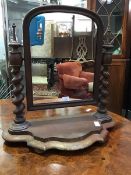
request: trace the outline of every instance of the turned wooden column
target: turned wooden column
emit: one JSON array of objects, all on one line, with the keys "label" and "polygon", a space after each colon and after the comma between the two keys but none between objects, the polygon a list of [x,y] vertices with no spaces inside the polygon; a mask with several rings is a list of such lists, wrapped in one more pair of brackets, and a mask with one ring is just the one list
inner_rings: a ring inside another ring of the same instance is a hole
[{"label": "turned wooden column", "polygon": [[100,92],[99,97],[98,108],[98,112],[102,113],[106,113],[107,111],[106,107],[107,105],[107,97],[109,94],[108,89],[109,83],[108,79],[109,81],[109,74],[108,67],[110,63],[111,65],[112,55],[111,51],[112,49],[112,45],[103,45],[103,57],[101,69],[101,75],[100,80],[101,84],[99,88],[99,94]]},{"label": "turned wooden column", "polygon": [[[105,40],[105,44],[103,46],[103,51],[102,64],[101,69],[100,84],[99,89],[98,106],[97,113],[95,113],[95,117],[100,121],[103,123],[111,121],[113,119],[108,115],[107,110],[107,102],[108,104],[107,98],[109,94],[108,90],[109,80],[109,72],[108,68],[112,61],[112,50],[113,46],[109,41],[110,38],[108,33],[107,40]],[[108,32],[110,32],[109,30]]]},{"label": "turned wooden column", "polygon": [[15,116],[13,123],[10,126],[9,131],[12,132],[20,131],[28,127],[29,125],[29,124],[26,120],[24,116],[24,110],[25,106],[23,102],[24,98],[22,91],[24,87],[21,83],[21,82],[23,78],[21,74],[20,73],[20,69],[22,65],[22,61],[23,61],[21,53],[19,50],[19,48],[22,46],[16,41],[15,28],[15,24],[12,25],[13,31],[13,40],[9,45],[9,46],[11,49],[11,50],[9,54],[9,65],[11,69],[11,74],[12,80],[11,80],[13,87],[13,97],[12,102],[16,107],[16,109],[12,112],[16,115]]}]

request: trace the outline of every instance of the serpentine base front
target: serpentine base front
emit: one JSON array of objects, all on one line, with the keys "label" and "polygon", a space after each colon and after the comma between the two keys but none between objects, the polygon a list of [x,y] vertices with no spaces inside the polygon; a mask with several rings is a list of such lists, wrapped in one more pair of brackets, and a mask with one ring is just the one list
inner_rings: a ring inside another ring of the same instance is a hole
[{"label": "serpentine base front", "polygon": [[78,150],[86,148],[90,146],[96,142],[101,142],[101,143],[105,142],[106,138],[107,138],[108,132],[107,128],[109,128],[113,127],[115,123],[113,121],[109,121],[104,123],[100,123],[94,116],[94,114],[90,115],[86,115],[71,117],[62,118],[47,120],[40,120],[40,119],[29,121],[31,126],[26,129],[21,131],[13,132],[9,130],[3,131],[2,135],[5,140],[9,142],[26,142],[28,146],[32,147],[35,149],[41,150],[42,152],[51,149],[67,150],[70,151]]}]

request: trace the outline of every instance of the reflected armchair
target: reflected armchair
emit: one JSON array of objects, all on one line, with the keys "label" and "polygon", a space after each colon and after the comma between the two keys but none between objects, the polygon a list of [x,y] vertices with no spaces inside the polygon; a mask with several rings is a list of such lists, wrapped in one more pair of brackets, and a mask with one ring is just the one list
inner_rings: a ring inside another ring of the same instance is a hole
[{"label": "reflected armchair", "polygon": [[66,63],[57,64],[57,68],[59,80],[60,86],[60,97],[67,96],[71,97],[72,98],[78,98],[82,99],[90,97],[93,91],[93,85],[94,77],[94,73],[82,71],[82,67],[80,63],[78,62],[64,62]]}]

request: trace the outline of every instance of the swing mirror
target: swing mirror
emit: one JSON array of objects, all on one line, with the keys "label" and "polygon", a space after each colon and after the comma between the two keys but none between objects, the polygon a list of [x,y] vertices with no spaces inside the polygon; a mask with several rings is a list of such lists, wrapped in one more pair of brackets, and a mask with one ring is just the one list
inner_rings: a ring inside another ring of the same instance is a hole
[{"label": "swing mirror", "polygon": [[[113,47],[108,43],[103,46],[103,25],[98,15],[93,12],[81,8],[65,6],[41,6],[30,11],[24,19],[23,28],[24,59],[25,67],[26,89],[27,106],[27,110],[49,109],[44,111],[24,113],[24,104],[22,101],[24,98],[22,91],[23,86],[21,84],[22,77],[20,73],[20,67],[22,64],[22,60],[21,55],[18,49],[21,45],[16,42],[15,31],[15,26],[13,26],[13,40],[14,42],[9,45],[14,49],[10,52],[10,63],[12,70],[11,70],[13,77],[12,82],[14,86],[13,92],[14,96],[13,102],[17,108],[14,110],[15,118],[11,124],[8,131],[3,132],[3,138],[10,142],[26,142],[28,146],[30,146],[41,151],[44,151],[50,149],[55,149],[73,151],[83,149],[90,146],[97,141],[104,142],[108,132],[106,129],[113,127],[115,123],[112,120],[106,110],[106,97],[108,93],[107,89],[108,81],[108,66],[111,62],[111,54],[110,49]],[[98,94],[99,96],[99,104],[96,112],[91,109],[96,108],[89,108],[88,104],[98,104]],[[28,115],[30,115],[32,119],[27,121]]]},{"label": "swing mirror", "polygon": [[24,20],[23,31],[24,52],[25,58],[25,66],[27,101],[27,106],[29,110],[40,109],[56,108],[62,107],[83,105],[88,104],[96,104],[98,99],[98,90],[100,74],[101,59],[102,39],[101,21],[98,20],[91,12],[87,13],[87,10],[80,8],[79,12],[76,7],[62,6],[41,6],[30,11],[26,16]]}]

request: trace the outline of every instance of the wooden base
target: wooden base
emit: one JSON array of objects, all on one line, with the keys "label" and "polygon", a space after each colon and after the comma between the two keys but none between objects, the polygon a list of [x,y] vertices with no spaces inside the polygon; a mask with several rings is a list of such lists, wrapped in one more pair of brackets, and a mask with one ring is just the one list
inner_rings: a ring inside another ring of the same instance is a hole
[{"label": "wooden base", "polygon": [[98,142],[104,142],[106,139],[108,133],[107,128],[113,127],[115,122],[111,121],[102,124],[97,120],[96,119],[94,113],[91,114],[84,114],[76,116],[68,116],[63,118],[59,118],[43,120],[30,120],[30,127],[21,131],[13,132],[9,130],[10,131],[4,131],[2,135],[5,140],[9,142],[26,142],[28,146],[32,147],[39,150],[44,151],[49,149],[70,150],[70,151],[83,149],[88,147],[92,145],[93,143]]}]

